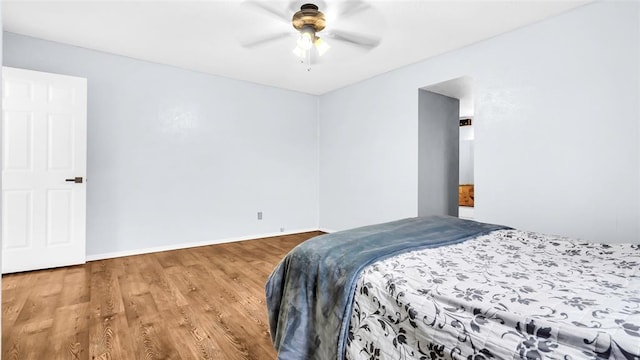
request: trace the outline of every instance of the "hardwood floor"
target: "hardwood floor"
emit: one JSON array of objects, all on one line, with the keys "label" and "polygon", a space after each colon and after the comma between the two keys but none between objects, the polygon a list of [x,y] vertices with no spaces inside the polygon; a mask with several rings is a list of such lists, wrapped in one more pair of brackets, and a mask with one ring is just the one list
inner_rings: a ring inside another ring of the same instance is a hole
[{"label": "hardwood floor", "polygon": [[2,278],[2,359],[275,359],[270,339],[264,294],[264,285],[269,274],[284,255],[297,244],[320,233],[307,233],[127,257],[90,262],[85,265],[7,275]]}]

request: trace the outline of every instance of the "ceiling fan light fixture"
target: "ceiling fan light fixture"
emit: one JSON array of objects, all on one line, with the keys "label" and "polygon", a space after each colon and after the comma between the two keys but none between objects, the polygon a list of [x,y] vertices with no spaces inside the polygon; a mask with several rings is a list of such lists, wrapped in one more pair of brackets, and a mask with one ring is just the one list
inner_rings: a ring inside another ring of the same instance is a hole
[{"label": "ceiling fan light fixture", "polygon": [[314,4],[303,4],[300,10],[295,13],[292,18],[292,24],[295,29],[301,31],[306,27],[310,27],[314,29],[315,32],[321,32],[325,27],[325,14],[318,10],[318,6]]},{"label": "ceiling fan light fixture", "polygon": [[306,56],[306,51],[305,51],[298,46],[297,47],[292,50],[292,51],[295,55],[297,57],[301,59],[304,59]]},{"label": "ceiling fan light fixture", "polygon": [[325,28],[325,16],[318,8],[315,4],[308,3],[302,5],[299,11],[294,14],[292,18],[292,24],[294,28],[300,32],[300,36],[297,42],[297,46],[293,51],[295,55],[299,57],[302,62],[307,64],[307,71],[311,70],[311,52],[314,46],[320,57],[329,49],[328,44],[315,35]]},{"label": "ceiling fan light fixture", "polygon": [[323,56],[330,48],[330,46],[322,39],[318,37],[316,37],[314,43],[314,45],[317,51],[319,56]]},{"label": "ceiling fan light fixture", "polygon": [[315,34],[315,30],[310,26],[304,26],[300,31],[300,36],[297,42],[298,47],[305,51],[309,51],[313,47],[314,43],[314,39],[316,38]]},{"label": "ceiling fan light fixture", "polygon": [[[326,18],[324,13],[320,11],[317,5],[310,3],[305,3],[292,15],[291,22],[293,28],[297,30],[298,34],[296,45],[292,52],[298,57],[301,63],[306,64],[308,72],[311,68],[311,63],[316,61],[328,51],[330,47],[318,34],[325,29],[326,23]],[[370,50],[378,46],[380,39],[366,34],[355,33],[347,31],[341,31],[334,28],[329,36],[335,41],[357,46]],[[354,0],[352,5],[347,5],[347,10],[340,14],[353,13],[361,13],[371,6],[362,4],[364,0]],[[278,35],[269,37],[262,40],[246,44],[245,47],[252,47],[263,43],[277,40],[289,36],[286,32]],[[268,6],[259,5],[259,7],[272,14],[279,15],[279,12],[275,11]],[[261,4],[265,1],[253,0],[245,0],[251,3]],[[348,2],[352,0],[344,0]]]}]

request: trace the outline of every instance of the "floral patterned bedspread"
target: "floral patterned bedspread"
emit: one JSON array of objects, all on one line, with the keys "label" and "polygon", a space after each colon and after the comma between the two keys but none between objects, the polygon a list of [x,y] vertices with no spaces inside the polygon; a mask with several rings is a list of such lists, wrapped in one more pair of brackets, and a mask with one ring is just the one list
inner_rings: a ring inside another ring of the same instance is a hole
[{"label": "floral patterned bedspread", "polygon": [[593,244],[580,241],[515,230],[500,230],[456,245],[410,252],[375,263],[364,269],[357,284],[346,352],[346,359],[640,359],[640,245],[622,244]]}]

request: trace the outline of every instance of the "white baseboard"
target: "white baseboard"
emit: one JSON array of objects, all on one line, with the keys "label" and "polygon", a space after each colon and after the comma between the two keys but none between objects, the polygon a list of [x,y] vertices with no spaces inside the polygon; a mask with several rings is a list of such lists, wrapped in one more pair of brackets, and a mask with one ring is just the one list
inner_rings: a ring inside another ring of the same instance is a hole
[{"label": "white baseboard", "polygon": [[166,251],[183,249],[204,246],[233,242],[280,236],[316,231],[319,229],[300,229],[283,232],[277,232],[265,234],[260,234],[238,237],[220,239],[208,241],[176,244],[166,245],[148,248],[127,250],[123,251],[88,255],[86,257],[86,262],[129,256],[145,254]]},{"label": "white baseboard", "polygon": [[325,228],[321,228],[317,230],[327,233],[332,233],[337,231]]}]

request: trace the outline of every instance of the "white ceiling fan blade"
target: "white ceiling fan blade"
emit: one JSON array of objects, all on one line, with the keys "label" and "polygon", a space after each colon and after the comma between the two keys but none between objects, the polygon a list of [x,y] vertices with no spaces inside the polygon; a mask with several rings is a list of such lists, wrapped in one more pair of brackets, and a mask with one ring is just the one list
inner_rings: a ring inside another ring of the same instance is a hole
[{"label": "white ceiling fan blade", "polygon": [[363,12],[371,8],[371,5],[364,2],[360,0],[351,0],[342,2],[342,6],[338,14],[338,19],[342,19],[342,18],[355,15]]},{"label": "white ceiling fan blade", "polygon": [[243,47],[248,48],[253,48],[261,46],[284,38],[291,37],[292,37],[292,33],[290,32],[286,32],[284,33],[280,33],[266,36],[255,40],[247,41],[241,43]]},{"label": "white ceiling fan blade", "polygon": [[344,42],[364,48],[368,49],[372,49],[379,45],[380,41],[380,38],[370,36],[362,34],[344,31],[338,30],[334,30],[326,34],[329,37],[335,40]]},{"label": "white ceiling fan blade", "polygon": [[281,21],[288,23],[290,22],[290,14],[273,7],[273,2],[262,1],[260,0],[245,0],[244,3],[262,11]]}]

